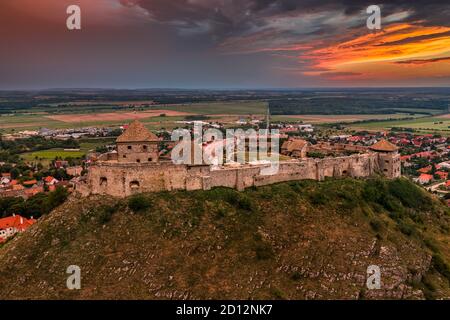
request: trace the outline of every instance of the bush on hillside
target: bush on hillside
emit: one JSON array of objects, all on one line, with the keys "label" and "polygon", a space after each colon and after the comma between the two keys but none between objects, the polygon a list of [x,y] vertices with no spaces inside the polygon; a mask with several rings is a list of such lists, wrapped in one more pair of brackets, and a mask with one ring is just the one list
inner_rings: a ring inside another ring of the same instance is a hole
[{"label": "bush on hillside", "polygon": [[105,224],[109,222],[112,218],[115,212],[116,213],[118,209],[118,205],[116,204],[114,205],[106,205],[102,206],[98,209],[99,213],[98,214],[98,219],[100,223],[101,224]]},{"label": "bush on hillside", "polygon": [[151,207],[151,203],[150,200],[140,193],[139,195],[132,196],[128,201],[128,207],[135,213],[142,211]]},{"label": "bush on hillside", "polygon": [[401,201],[404,206],[411,208],[422,208],[426,209],[431,207],[432,203],[430,197],[423,192],[420,188],[413,184],[409,181],[405,179],[397,179],[389,182],[388,191],[394,196]]}]

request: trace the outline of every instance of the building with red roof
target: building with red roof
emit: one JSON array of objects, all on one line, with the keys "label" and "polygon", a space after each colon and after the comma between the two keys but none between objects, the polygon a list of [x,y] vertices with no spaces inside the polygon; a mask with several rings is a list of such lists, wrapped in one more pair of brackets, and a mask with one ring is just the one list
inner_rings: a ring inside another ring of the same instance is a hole
[{"label": "building with red roof", "polygon": [[12,190],[18,191],[23,190],[26,188],[21,184],[14,184],[16,185],[12,185]]},{"label": "building with red roof", "polygon": [[32,186],[36,184],[37,184],[37,180],[33,179],[34,180],[31,180],[23,182],[23,185],[26,186]]},{"label": "building with red roof", "polygon": [[420,173],[428,173],[432,170],[432,166],[430,164],[429,166],[422,168],[418,170],[416,170]]},{"label": "building with red roof", "polygon": [[58,180],[51,176],[47,176],[44,180],[47,185],[53,185],[59,182]]},{"label": "building with red roof", "polygon": [[417,180],[420,184],[425,184],[430,183],[433,179],[433,175],[427,174],[421,174]]},{"label": "building with red roof", "polygon": [[413,156],[409,155],[403,155],[405,156],[401,156],[400,159],[402,162],[406,162],[412,159],[410,158]]},{"label": "building with red roof", "polygon": [[25,195],[28,197],[30,197],[36,195],[36,194],[44,192],[44,187],[42,186],[34,186],[30,188],[24,190]]},{"label": "building with red roof", "polygon": [[445,180],[444,179],[446,180],[448,177],[448,172],[442,171],[436,171],[435,174],[439,176],[441,180]]},{"label": "building with red roof", "polygon": [[4,241],[8,238],[16,234],[16,233],[23,232],[36,222],[36,220],[32,218],[31,219],[27,219],[19,215],[15,215],[0,219],[0,240]]}]

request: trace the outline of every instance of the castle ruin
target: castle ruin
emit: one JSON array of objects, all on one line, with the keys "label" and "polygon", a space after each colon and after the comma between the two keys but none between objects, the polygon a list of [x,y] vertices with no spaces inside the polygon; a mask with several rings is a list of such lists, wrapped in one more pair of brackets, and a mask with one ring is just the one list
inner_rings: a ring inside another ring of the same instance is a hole
[{"label": "castle ruin", "polygon": [[[271,165],[265,164],[244,164],[236,166],[225,166],[215,167],[204,164],[199,165],[175,164],[169,160],[162,160],[159,156],[158,146],[160,142],[156,136],[148,131],[140,122],[134,121],[117,140],[117,151],[102,155],[91,164],[85,181],[81,182],[76,186],[76,190],[85,196],[92,194],[103,194],[119,197],[124,197],[139,193],[178,190],[208,190],[215,187],[227,187],[242,190],[254,186],[261,186],[288,181],[309,179],[321,181],[328,177],[345,177],[364,178],[378,173],[390,178],[395,178],[401,176],[401,162],[397,147],[385,140],[381,140],[370,147],[366,147],[347,144],[320,143],[311,147],[301,141],[286,142],[280,150],[285,153],[289,152],[293,159],[285,161],[280,161],[278,173],[271,175],[263,175],[261,171]],[[320,158],[310,158],[306,156],[308,149],[315,152],[325,152],[352,153],[348,155]]]}]

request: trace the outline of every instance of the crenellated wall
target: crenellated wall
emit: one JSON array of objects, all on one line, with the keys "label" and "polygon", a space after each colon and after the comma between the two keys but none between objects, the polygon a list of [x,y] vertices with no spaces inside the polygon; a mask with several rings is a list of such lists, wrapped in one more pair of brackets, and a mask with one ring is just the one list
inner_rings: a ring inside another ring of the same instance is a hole
[{"label": "crenellated wall", "polygon": [[99,161],[90,167],[86,182],[78,184],[76,189],[84,195],[95,194],[106,194],[118,197],[125,197],[136,193],[178,190],[206,190],[216,187],[227,187],[242,190],[249,187],[267,185],[280,182],[305,179],[322,180],[328,177],[353,177],[358,178],[367,177],[375,173],[382,173],[391,179],[400,176],[400,165],[398,153],[384,153],[368,152],[361,154],[333,158],[317,159],[309,158],[305,159],[280,162],[278,172],[273,175],[264,175],[260,172],[268,165],[229,167],[223,167],[219,169],[213,169],[208,165],[191,166],[187,165],[176,165],[171,162],[143,163],[122,163],[115,161]]}]

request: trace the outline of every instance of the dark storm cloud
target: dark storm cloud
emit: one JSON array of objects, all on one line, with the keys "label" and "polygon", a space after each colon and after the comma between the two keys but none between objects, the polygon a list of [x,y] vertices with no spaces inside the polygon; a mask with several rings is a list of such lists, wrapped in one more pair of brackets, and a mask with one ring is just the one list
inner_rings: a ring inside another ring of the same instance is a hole
[{"label": "dark storm cloud", "polygon": [[[422,0],[413,1],[381,0],[149,0],[0,0],[0,37],[4,45],[0,51],[0,88],[26,88],[63,86],[74,87],[252,87],[317,86],[334,84],[326,78],[358,78],[360,70],[339,69],[330,61],[342,59],[342,52],[350,53],[347,62],[355,58],[358,51],[363,56],[371,45],[397,40],[424,42],[432,38],[415,37],[414,31],[429,26],[446,26],[450,24],[450,1]],[[383,31],[372,37],[366,26],[366,7],[373,4],[382,5]],[[83,29],[79,32],[68,31],[66,27],[66,7],[77,2],[82,8]],[[409,60],[447,56],[446,52],[431,56],[417,55],[401,57],[406,53],[400,46],[377,46],[378,51],[390,55],[398,54],[398,59]],[[434,35],[425,37],[448,36],[445,29],[430,28]],[[404,26],[389,32],[389,25],[394,23]],[[391,68],[402,66],[391,63]],[[396,35],[383,38],[383,34]]]},{"label": "dark storm cloud", "polygon": [[269,18],[276,18],[326,12],[342,12],[348,16],[360,15],[369,5],[377,4],[382,6],[382,13],[384,17],[399,12],[408,11],[409,15],[405,21],[422,21],[426,24],[449,25],[450,9],[450,2],[446,0],[421,0],[411,1],[401,0],[382,1],[364,0],[326,0],[322,1],[310,0],[196,0],[120,0],[125,5],[130,6],[137,5],[148,11],[156,21],[170,23],[180,28],[196,28],[212,34],[218,36],[249,32],[256,27],[261,27],[267,24]]},{"label": "dark storm cloud", "polygon": [[366,23],[367,16],[366,9],[369,5],[378,4],[382,9],[383,26],[397,22],[419,24],[423,26],[450,25],[450,0],[419,0],[415,1],[397,0],[324,0],[320,1],[314,0],[119,0],[125,7],[138,7],[147,12],[151,21],[176,30],[180,38],[191,39],[195,37],[204,47],[208,47],[228,53],[250,53],[270,49],[276,50],[296,44],[311,43],[315,45],[335,43],[358,36],[367,32]]}]

